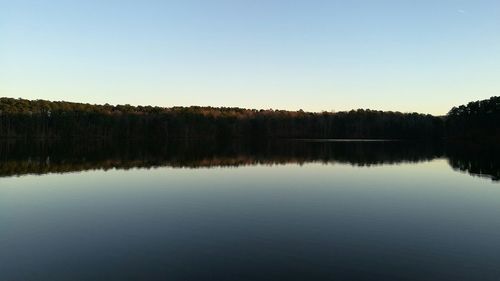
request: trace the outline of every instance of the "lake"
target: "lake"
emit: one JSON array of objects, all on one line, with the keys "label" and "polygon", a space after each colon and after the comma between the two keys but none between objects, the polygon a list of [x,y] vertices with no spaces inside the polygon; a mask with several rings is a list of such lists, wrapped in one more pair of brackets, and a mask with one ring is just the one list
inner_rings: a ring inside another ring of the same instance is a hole
[{"label": "lake", "polygon": [[394,141],[314,141],[299,140],[255,143],[174,141],[170,143],[44,143],[5,141],[0,143],[0,280],[12,281],[105,280],[463,280],[500,280],[500,148],[495,145],[427,143]]}]

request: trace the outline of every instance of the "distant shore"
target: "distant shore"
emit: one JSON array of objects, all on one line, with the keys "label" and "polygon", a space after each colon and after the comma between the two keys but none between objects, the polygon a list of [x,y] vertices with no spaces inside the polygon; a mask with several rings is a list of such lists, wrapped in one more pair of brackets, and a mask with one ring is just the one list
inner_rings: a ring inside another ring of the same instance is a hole
[{"label": "distant shore", "polygon": [[148,106],[112,105],[96,105],[58,101],[33,100],[6,98],[0,98],[0,138],[49,139],[147,139],[162,140],[175,138],[186,139],[222,139],[237,138],[250,140],[269,139],[301,139],[331,141],[354,140],[362,141],[456,139],[500,139],[500,97],[493,97],[487,100],[478,101],[452,108],[447,116],[434,116],[427,114],[369,110],[361,109],[342,112],[325,112],[317,113],[300,111],[246,109],[230,107],[173,107],[169,108]]}]

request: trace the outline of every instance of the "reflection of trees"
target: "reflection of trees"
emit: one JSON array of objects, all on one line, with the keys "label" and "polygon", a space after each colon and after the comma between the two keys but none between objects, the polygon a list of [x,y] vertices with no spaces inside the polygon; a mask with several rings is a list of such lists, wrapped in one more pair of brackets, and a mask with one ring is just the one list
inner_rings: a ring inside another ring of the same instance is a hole
[{"label": "reflection of trees", "polygon": [[500,181],[500,146],[493,144],[483,144],[461,143],[459,144],[452,144],[448,146],[448,160],[450,165],[456,170],[463,171],[476,176],[488,177],[495,181]]},{"label": "reflection of trees", "polygon": [[343,163],[362,166],[368,165],[391,164],[406,162],[415,162],[429,160],[442,154],[440,146],[433,145],[429,143],[397,142],[322,142],[288,141],[258,142],[247,143],[237,142],[214,142],[171,141],[160,144],[156,143],[111,143],[107,142],[69,143],[32,142],[28,143],[12,142],[2,142],[0,146],[0,175],[6,176],[28,174],[60,173],[96,169],[126,169],[139,167],[148,168],[164,166],[189,168],[231,166],[254,165],[260,164],[268,165],[294,163],[299,164],[312,162],[327,163]]},{"label": "reflection of trees", "polygon": [[165,166],[183,168],[199,168],[256,165],[268,165],[316,163],[339,163],[362,166],[425,161],[446,156],[452,168],[475,175],[487,176],[495,180],[500,180],[500,148],[494,145],[475,145],[468,143],[451,143],[447,144],[427,142],[351,142],[273,141],[264,142],[212,141],[199,142],[178,140],[158,143],[150,142],[125,142],[121,143],[100,141],[81,143],[37,142],[0,142],[0,176],[7,176],[29,174],[62,173],[98,169],[104,170],[113,169],[150,168]]}]

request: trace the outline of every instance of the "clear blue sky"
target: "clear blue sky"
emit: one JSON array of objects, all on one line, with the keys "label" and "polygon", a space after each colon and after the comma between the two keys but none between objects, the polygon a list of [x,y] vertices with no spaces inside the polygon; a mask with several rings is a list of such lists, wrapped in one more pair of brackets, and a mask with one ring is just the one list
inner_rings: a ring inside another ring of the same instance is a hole
[{"label": "clear blue sky", "polygon": [[500,94],[500,1],[403,0],[385,1],[368,0],[292,1],[251,0],[149,1],[14,1],[0,0],[0,96],[115,104],[190,105],[233,106],[256,108],[303,109],[313,111],[365,108],[445,114],[451,106]]}]

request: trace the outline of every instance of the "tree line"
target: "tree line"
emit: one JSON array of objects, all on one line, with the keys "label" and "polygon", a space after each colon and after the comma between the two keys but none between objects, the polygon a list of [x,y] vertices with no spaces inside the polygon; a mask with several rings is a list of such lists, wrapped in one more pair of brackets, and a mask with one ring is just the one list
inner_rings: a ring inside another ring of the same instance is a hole
[{"label": "tree line", "polygon": [[500,97],[492,97],[489,99],[471,102],[466,105],[462,105],[457,107],[453,107],[447,115],[446,122],[447,135],[451,138],[470,139],[487,139],[500,140]]},{"label": "tree line", "polygon": [[233,107],[165,107],[118,105],[97,105],[73,102],[0,98],[0,138],[81,139],[219,139],[230,138],[253,139],[293,138],[345,138],[396,139],[439,139],[447,136],[460,137],[475,137],[487,135],[498,135],[499,97],[472,103],[452,109],[447,116],[441,117],[424,114],[369,110],[362,109],[340,112],[308,112],[300,111],[246,109]]},{"label": "tree line", "polygon": [[356,110],[334,113],[329,112],[315,113],[300,111],[270,110],[262,110],[222,107],[176,107],[168,108],[144,106],[116,105],[96,105],[77,103],[5,98],[0,98],[0,136],[5,137],[40,138],[125,138],[129,139],[142,138],[256,138],[407,138],[438,137],[441,132],[441,119],[435,116],[412,113],[388,112],[366,110]]}]

